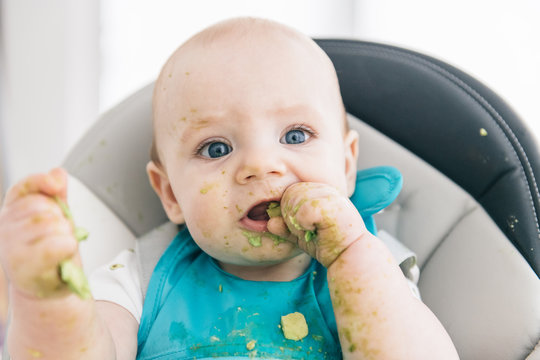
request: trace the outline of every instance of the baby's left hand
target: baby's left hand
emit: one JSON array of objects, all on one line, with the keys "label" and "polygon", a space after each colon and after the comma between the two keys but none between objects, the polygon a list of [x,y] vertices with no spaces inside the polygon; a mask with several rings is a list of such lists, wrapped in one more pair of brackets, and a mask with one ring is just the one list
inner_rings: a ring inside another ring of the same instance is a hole
[{"label": "baby's left hand", "polygon": [[[268,225],[269,231],[295,242],[297,246],[319,261],[325,267],[330,266],[345,249],[368,232],[358,211],[349,199],[341,194],[334,188],[328,185],[316,183],[303,182],[294,184],[286,190],[281,200],[281,212],[283,217],[272,218]],[[288,229],[283,229],[283,221]],[[291,234],[284,234],[285,230]]]}]

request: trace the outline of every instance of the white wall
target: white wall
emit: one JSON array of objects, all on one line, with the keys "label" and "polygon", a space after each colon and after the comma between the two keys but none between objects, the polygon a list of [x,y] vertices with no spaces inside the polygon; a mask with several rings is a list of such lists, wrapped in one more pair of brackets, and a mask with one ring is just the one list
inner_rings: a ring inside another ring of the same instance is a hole
[{"label": "white wall", "polygon": [[0,141],[6,183],[10,184],[15,180],[34,172],[47,170],[60,164],[67,150],[98,115],[98,98],[99,64],[97,23],[98,17],[98,2],[83,0],[3,0],[2,5],[2,32],[5,61],[3,70],[1,128]]},{"label": "white wall", "polygon": [[540,108],[537,104],[540,94],[540,0],[462,0],[444,1],[422,0],[360,0],[355,10],[355,36],[363,39],[404,46],[444,60],[477,78],[505,99],[516,112],[530,125],[530,129],[540,136]]},{"label": "white wall", "polygon": [[33,172],[46,170],[60,163],[71,146],[90,125],[98,113],[107,109],[141,86],[154,79],[166,58],[182,41],[209,24],[231,16],[250,15],[271,18],[295,27],[311,36],[322,37],[354,37],[409,47],[445,60],[478,78],[496,91],[540,134],[540,108],[535,103],[540,94],[540,8],[539,0],[516,0],[511,2],[500,0],[455,0],[450,2],[423,0],[202,0],[195,1],[155,0],[3,0],[2,29],[5,58],[0,130],[0,154],[3,158],[7,184]]},{"label": "white wall", "polygon": [[100,109],[105,110],[138,88],[155,79],[162,65],[171,53],[184,41],[196,32],[211,24],[229,17],[240,16],[256,16],[270,18],[292,26],[308,34],[318,36],[351,36],[353,32],[353,8],[354,0],[221,0],[207,0],[189,1],[165,0],[150,1],[146,0],[101,0],[102,21],[101,26],[102,73]]}]

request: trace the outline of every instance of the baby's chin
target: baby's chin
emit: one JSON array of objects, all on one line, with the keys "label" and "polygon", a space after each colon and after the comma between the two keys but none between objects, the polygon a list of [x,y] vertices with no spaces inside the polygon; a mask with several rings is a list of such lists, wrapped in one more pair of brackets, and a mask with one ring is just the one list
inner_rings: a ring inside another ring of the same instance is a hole
[{"label": "baby's chin", "polygon": [[250,241],[246,239],[242,241],[237,241],[231,246],[227,246],[219,247],[213,246],[209,248],[199,245],[206,253],[219,262],[240,266],[259,266],[279,264],[297,256],[304,252],[291,243],[285,242],[277,242],[263,236],[259,246],[258,242]]}]

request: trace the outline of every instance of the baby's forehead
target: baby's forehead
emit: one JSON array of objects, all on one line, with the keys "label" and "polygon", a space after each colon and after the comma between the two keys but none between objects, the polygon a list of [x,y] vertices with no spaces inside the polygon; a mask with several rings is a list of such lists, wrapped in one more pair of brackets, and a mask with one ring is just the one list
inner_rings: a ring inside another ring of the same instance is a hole
[{"label": "baby's forehead", "polygon": [[232,62],[244,60],[248,57],[255,57],[262,53],[271,53],[272,51],[284,53],[294,52],[302,49],[306,55],[298,59],[308,62],[321,61],[321,71],[334,69],[332,64],[324,52],[312,39],[296,30],[275,22],[263,19],[241,18],[226,21],[212,26],[196,34],[179,47],[166,62],[159,78],[170,75],[176,69],[181,69],[186,64],[212,67],[218,64],[205,61],[205,54],[220,54],[220,57],[227,57]]},{"label": "baby's forehead", "polygon": [[[193,36],[175,51],[164,66],[156,83],[154,95],[154,117],[177,112],[171,107],[180,106],[180,103],[186,104],[186,100],[194,88],[207,86],[215,78],[220,78],[225,71],[231,81],[237,81],[239,72],[233,72],[232,68],[248,64],[252,71],[251,64],[265,61],[270,57],[277,62],[282,61],[282,69],[294,61],[294,66],[304,69],[310,68],[315,73],[311,78],[324,78],[324,87],[339,95],[339,88],[333,65],[322,49],[309,37],[293,29],[271,21],[260,19],[243,18],[230,20],[212,26]],[[264,67],[260,67],[256,75],[265,73]],[[277,52],[284,55],[274,57]],[[205,76],[199,76],[203,71]]]}]

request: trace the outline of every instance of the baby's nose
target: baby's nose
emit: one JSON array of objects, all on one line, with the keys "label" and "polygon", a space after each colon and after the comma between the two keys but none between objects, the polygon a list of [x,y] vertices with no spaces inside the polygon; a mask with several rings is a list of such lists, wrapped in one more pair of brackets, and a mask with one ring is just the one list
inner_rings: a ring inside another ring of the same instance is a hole
[{"label": "baby's nose", "polygon": [[237,183],[245,184],[251,181],[264,179],[269,176],[281,176],[285,174],[286,170],[286,164],[280,157],[275,155],[257,151],[246,155],[245,160],[239,167],[236,176]]}]

